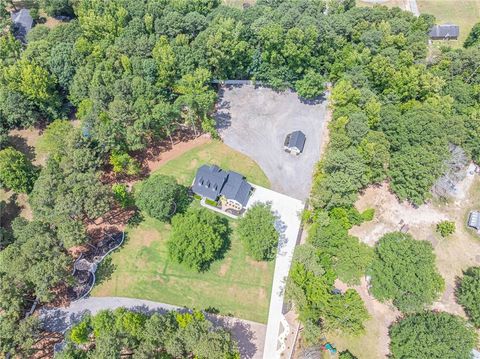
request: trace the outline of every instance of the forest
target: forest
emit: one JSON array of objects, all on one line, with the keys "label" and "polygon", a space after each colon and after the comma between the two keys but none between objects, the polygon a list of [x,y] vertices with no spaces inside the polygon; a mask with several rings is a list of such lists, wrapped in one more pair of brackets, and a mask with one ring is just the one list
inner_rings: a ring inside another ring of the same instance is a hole
[{"label": "forest", "polygon": [[[68,285],[73,259],[67,249],[87,241],[87,226],[125,200],[125,187],[102,184],[101,175],[112,168],[117,175],[138,175],[141,169],[136,156],[160,139],[169,139],[177,131],[209,132],[216,137],[213,113],[217,94],[211,80],[249,79],[267,84],[277,90],[291,88],[306,100],[322,95],[326,81],[332,83],[331,102],[333,109],[328,148],[316,171],[310,201],[312,208],[303,218],[311,225],[307,250],[301,246],[294,259],[288,285],[290,297],[295,304],[306,327],[307,343],[315,343],[325,328],[360,333],[368,315],[358,294],[353,289],[340,296],[331,295],[332,284],[337,277],[348,283],[356,283],[376,259],[380,249],[373,250],[348,234],[349,227],[372,218],[373,213],[359,213],[352,207],[359,192],[368,185],[388,180],[398,198],[419,205],[431,197],[430,187],[446,172],[455,148],[477,163],[480,158],[480,71],[480,50],[473,34],[467,48],[453,50],[445,46],[437,57],[428,56],[427,34],[435,19],[427,14],[416,17],[395,7],[356,8],[354,0],[262,0],[243,10],[222,5],[219,0],[43,0],[38,4],[50,15],[72,17],[56,27],[34,26],[23,45],[9,30],[8,1],[0,1],[0,23],[5,30],[0,40],[0,183],[3,187],[28,196],[34,220],[18,218],[0,228],[0,352],[28,356],[41,330],[35,317],[24,318],[34,298],[48,304],[59,286]],[[10,146],[9,130],[33,126],[45,129],[49,158],[42,168],[36,167],[21,153]],[[341,320],[347,307],[354,308],[350,321]],[[434,291],[442,286],[434,272]],[[422,303],[415,303],[414,308],[423,308]]]}]

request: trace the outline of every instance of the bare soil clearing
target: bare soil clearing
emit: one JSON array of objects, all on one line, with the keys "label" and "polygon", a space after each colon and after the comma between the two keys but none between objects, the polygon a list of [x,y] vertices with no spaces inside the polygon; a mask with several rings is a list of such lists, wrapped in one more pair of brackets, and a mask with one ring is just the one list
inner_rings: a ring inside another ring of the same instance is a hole
[{"label": "bare soil clearing", "polygon": [[[401,203],[389,190],[388,185],[384,184],[367,188],[358,200],[356,206],[360,211],[370,208],[375,208],[375,218],[371,221],[351,229],[350,234],[357,236],[366,243],[372,246],[386,233],[400,230],[403,225],[408,226],[408,233],[418,240],[427,240],[432,243],[436,256],[436,264],[440,273],[445,280],[445,290],[438,301],[433,304],[431,309],[444,311],[466,317],[462,307],[456,303],[454,294],[457,280],[466,268],[480,265],[480,235],[467,228],[466,223],[469,211],[473,209],[480,209],[480,179],[478,175],[470,171],[464,180],[458,184],[456,198],[452,198],[447,202],[436,200],[416,208],[405,202]],[[388,327],[401,315],[392,305],[378,302],[368,292],[364,278],[359,286],[354,286],[362,298],[372,318],[366,324],[366,333],[358,337],[351,337],[332,333],[327,336],[340,350],[348,349],[360,359],[384,358],[388,355],[389,347]],[[455,221],[456,227],[456,232],[448,238],[442,238],[435,232],[436,224],[443,220]],[[343,290],[347,288],[343,283],[337,281],[336,287]]]}]

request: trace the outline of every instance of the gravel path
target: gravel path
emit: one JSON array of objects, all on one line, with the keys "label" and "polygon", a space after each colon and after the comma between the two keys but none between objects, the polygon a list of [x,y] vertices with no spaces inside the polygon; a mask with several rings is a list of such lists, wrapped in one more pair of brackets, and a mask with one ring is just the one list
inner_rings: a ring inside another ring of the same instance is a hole
[{"label": "gravel path", "polygon": [[[91,297],[71,303],[70,307],[62,308],[49,308],[45,307],[40,310],[40,319],[44,328],[49,331],[64,333],[71,325],[80,321],[83,315],[87,313],[96,314],[101,310],[108,309],[113,310],[120,307],[124,307],[136,311],[146,313],[164,313],[174,310],[184,310],[186,309],[167,304],[144,300],[130,298],[116,297]],[[262,359],[264,341],[266,329],[266,325],[263,324],[235,318],[207,314],[207,318],[212,321],[215,325],[222,326],[230,330],[238,343],[242,358],[255,359]]]}]

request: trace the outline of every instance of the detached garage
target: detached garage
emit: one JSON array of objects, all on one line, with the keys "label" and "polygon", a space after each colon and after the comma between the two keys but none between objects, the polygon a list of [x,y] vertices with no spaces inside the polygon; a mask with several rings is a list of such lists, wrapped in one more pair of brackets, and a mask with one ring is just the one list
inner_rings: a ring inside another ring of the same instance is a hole
[{"label": "detached garage", "polygon": [[304,133],[300,131],[295,131],[287,135],[284,144],[284,149],[285,151],[293,154],[298,155],[303,152],[304,147],[306,139],[306,137]]}]

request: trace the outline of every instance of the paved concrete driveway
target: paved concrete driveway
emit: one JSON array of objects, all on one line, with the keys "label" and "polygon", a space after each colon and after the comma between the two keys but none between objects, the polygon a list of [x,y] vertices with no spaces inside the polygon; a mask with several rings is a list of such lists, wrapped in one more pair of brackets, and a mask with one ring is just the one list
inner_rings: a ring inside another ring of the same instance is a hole
[{"label": "paved concrete driveway", "polygon": [[[323,132],[323,125],[326,114],[326,100],[316,103],[303,103],[293,91],[277,92],[265,87],[255,87],[249,84],[241,86],[225,86],[220,90],[216,116],[219,132],[224,142],[231,147],[247,155],[258,163],[269,179],[274,190],[302,200],[308,197],[314,168],[319,159]],[[286,135],[296,130],[300,130],[306,134],[306,142],[304,152],[297,157],[284,152],[283,146]]]},{"label": "paved concrete driveway", "polygon": [[275,263],[275,271],[272,286],[267,327],[264,348],[264,359],[273,359],[280,358],[281,354],[285,349],[285,339],[290,330],[283,312],[285,285],[289,272],[294,251],[298,237],[301,224],[300,221],[300,214],[304,207],[304,205],[301,201],[271,190],[258,186],[254,186],[255,190],[247,205],[247,209],[257,202],[266,203],[270,203],[273,211],[278,218],[275,225],[280,234],[280,238],[278,250]]}]

